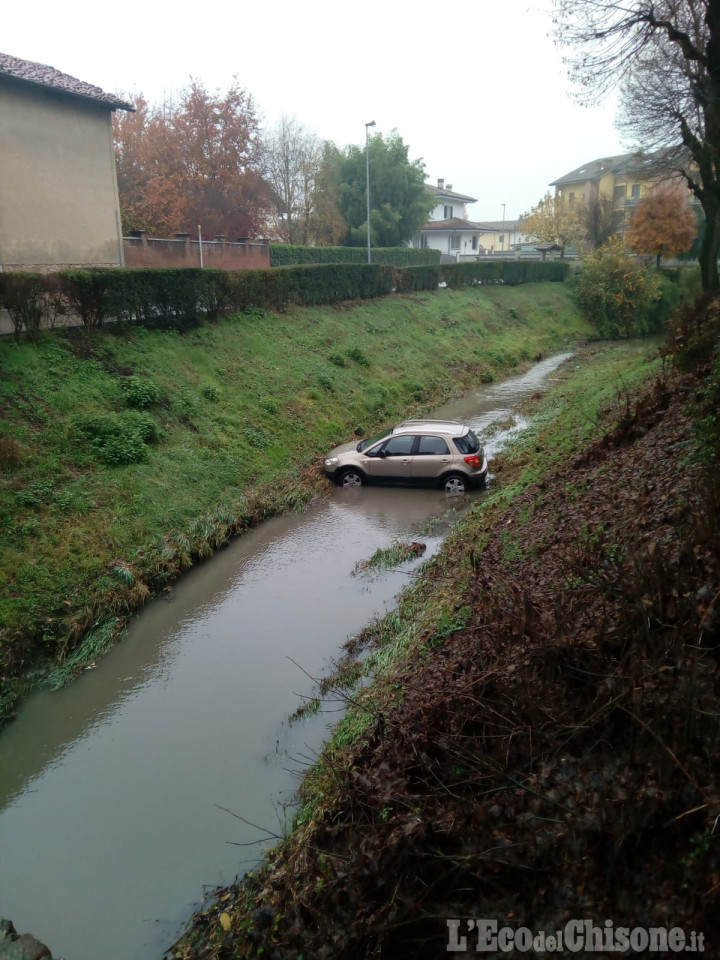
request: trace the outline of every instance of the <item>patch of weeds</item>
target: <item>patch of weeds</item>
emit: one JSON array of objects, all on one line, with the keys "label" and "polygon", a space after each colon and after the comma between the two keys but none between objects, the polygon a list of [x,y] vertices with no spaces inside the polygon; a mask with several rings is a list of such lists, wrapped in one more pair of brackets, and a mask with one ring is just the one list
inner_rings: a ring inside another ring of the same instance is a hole
[{"label": "patch of weeds", "polygon": [[85,496],[78,490],[67,490],[59,491],[54,495],[54,502],[61,511],[68,512],[85,513],[89,508],[89,503]]},{"label": "patch of weeds", "polygon": [[113,618],[95,624],[87,634],[83,641],[63,662],[48,673],[45,684],[54,690],[64,687],[81,669],[94,665],[94,661],[103,655],[115,643],[117,630],[117,620]]},{"label": "patch of weeds", "polygon": [[76,418],[71,428],[71,439],[77,446],[85,446],[98,461],[110,466],[116,466],[147,461],[149,455],[148,444],[157,442],[159,438],[158,426],[151,416],[144,412],[126,412]]},{"label": "patch of weeds", "polygon": [[470,621],[471,613],[471,608],[468,606],[464,606],[459,609],[450,613],[443,613],[437,621],[433,634],[427,642],[428,647],[434,647],[441,646],[444,640],[449,636],[457,631],[465,628]]},{"label": "patch of weeds", "polygon": [[157,402],[160,396],[160,391],[156,384],[151,380],[147,378],[135,375],[123,379],[121,383],[126,402],[128,406],[135,409],[144,410]]},{"label": "patch of weeds", "polygon": [[260,427],[253,425],[249,425],[243,428],[242,434],[245,440],[253,447],[257,449],[265,449],[273,443],[273,438],[264,430]]},{"label": "patch of weeds", "polygon": [[214,402],[218,402],[218,392],[217,387],[210,383],[206,383],[200,386],[200,394],[207,400]]},{"label": "patch of weeds", "polygon": [[35,482],[28,485],[28,487],[17,492],[15,496],[17,501],[20,506],[26,509],[37,509],[47,503],[50,499],[52,492],[52,483],[48,482]]},{"label": "patch of weeds", "polygon": [[0,434],[0,467],[10,470],[16,469],[22,465],[23,459],[23,453],[22,446],[16,438],[8,434]]},{"label": "patch of weeds", "polygon": [[347,354],[349,358],[361,366],[368,368],[372,365],[370,359],[364,351],[358,347],[354,347],[349,349]]},{"label": "patch of weeds", "polygon": [[335,366],[342,368],[346,367],[347,365],[345,358],[340,354],[336,353],[332,353],[328,358],[329,362]]},{"label": "patch of weeds", "polygon": [[379,548],[369,559],[358,561],[353,571],[354,575],[370,570],[388,569],[393,568],[409,560],[422,556],[426,549],[426,545],[418,542],[412,542],[394,541],[389,548]]},{"label": "patch of weeds", "polygon": [[321,387],[325,390],[330,393],[335,393],[335,385],[333,379],[329,375],[325,374],[320,374],[318,377],[318,382]]}]

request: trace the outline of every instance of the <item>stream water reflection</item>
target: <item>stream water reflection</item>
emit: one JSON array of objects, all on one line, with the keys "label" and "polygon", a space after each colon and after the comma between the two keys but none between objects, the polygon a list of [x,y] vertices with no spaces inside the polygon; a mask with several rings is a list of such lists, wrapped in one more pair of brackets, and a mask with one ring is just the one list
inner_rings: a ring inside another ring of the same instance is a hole
[{"label": "stream water reflection", "polygon": [[[18,930],[31,932],[68,960],[151,960],[160,956],[207,887],[231,881],[261,855],[262,843],[241,849],[231,844],[256,842],[262,834],[225,811],[230,810],[272,832],[279,832],[300,771],[321,746],[333,717],[320,715],[289,728],[285,718],[312,689],[311,677],[323,673],[345,638],[391,608],[413,565],[372,578],[352,576],[355,563],[399,538],[418,538],[429,521],[445,514],[449,500],[437,491],[364,489],[340,490],[302,515],[279,518],[246,535],[183,578],[169,599],[157,599],[133,621],[126,638],[97,665],[64,690],[39,693],[26,702],[18,719],[0,734],[0,915],[10,917]],[[505,418],[514,404],[543,387],[567,354],[539,363],[525,376],[484,388],[432,414],[462,418],[482,432],[493,420]],[[442,526],[421,535],[431,556],[442,544]],[[491,454],[504,435],[497,433],[489,446]]]}]

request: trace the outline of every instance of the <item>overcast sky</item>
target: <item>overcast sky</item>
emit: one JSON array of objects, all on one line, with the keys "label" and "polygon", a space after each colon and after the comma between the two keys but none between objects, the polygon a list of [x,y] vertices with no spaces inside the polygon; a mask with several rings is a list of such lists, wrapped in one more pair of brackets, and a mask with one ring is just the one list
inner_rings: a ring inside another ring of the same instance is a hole
[{"label": "overcast sky", "polygon": [[549,35],[551,0],[467,0],[463,3],[426,2],[422,0],[253,0],[214,0],[190,3],[179,0],[123,0],[119,4],[95,0],[37,0],[30,4],[5,4],[2,20],[2,52],[49,65],[112,93],[142,93],[154,103],[182,89],[193,76],[210,89],[226,90],[235,78],[253,97],[264,127],[272,126],[282,114],[293,116],[315,133],[340,145],[365,142],[365,122],[376,120],[376,131],[385,134],[396,128],[409,148],[410,159],[423,158],[429,183],[443,177],[457,191],[478,198],[468,211],[471,220],[498,220],[518,218],[545,194],[549,183],[586,161],[623,152],[626,148],[615,129],[613,104],[593,109],[580,108],[570,99],[565,67]]}]

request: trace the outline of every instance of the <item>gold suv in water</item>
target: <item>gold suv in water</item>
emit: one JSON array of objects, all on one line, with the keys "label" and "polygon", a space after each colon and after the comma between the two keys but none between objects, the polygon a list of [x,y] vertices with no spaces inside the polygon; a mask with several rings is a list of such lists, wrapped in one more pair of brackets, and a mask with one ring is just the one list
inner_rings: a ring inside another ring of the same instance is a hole
[{"label": "gold suv in water", "polygon": [[366,483],[376,483],[418,486],[437,486],[452,494],[462,494],[470,487],[485,486],[488,466],[480,440],[468,426],[456,421],[426,420],[406,420],[391,429],[356,443],[347,443],[332,450],[324,460],[324,472],[333,480],[344,487],[360,486]]}]

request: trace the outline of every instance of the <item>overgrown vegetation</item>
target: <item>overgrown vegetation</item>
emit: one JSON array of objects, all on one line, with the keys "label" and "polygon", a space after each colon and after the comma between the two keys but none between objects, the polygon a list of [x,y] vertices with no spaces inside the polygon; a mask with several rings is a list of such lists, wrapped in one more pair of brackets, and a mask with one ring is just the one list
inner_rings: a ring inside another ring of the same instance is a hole
[{"label": "overgrown vegetation", "polygon": [[588,333],[563,284],[518,287],[492,286],[277,313],[254,307],[240,314],[180,331],[120,324],[97,330],[65,329],[42,337],[37,345],[0,341],[0,584],[0,713],[6,717],[27,679],[29,665],[44,660],[66,662],[93,625],[111,620],[116,631],[132,609],[232,536],[272,514],[299,507],[326,488],[316,462],[328,448],[355,435],[367,435],[393,419],[420,413],[484,379],[490,379]]},{"label": "overgrown vegetation", "polygon": [[360,638],[371,653],[358,661],[356,642],[340,677],[341,685],[374,671],[374,682],[353,694],[349,712],[301,788],[303,802],[294,834],[270,856],[268,864],[201,912],[172,955],[183,960],[274,956],[431,958],[447,952],[449,918],[458,918],[457,934],[476,941],[467,917],[495,917],[500,925],[555,931],[571,917],[612,918],[616,927],[676,927],[703,932],[710,953],[717,943],[720,852],[716,827],[720,809],[716,744],[720,736],[717,651],[720,647],[720,491],[716,469],[707,466],[691,422],[703,413],[707,372],[717,368],[718,303],[706,303],[680,320],[662,360],[629,347],[590,351],[539,409],[533,427],[496,466],[496,490],[464,518],[396,611]]}]

